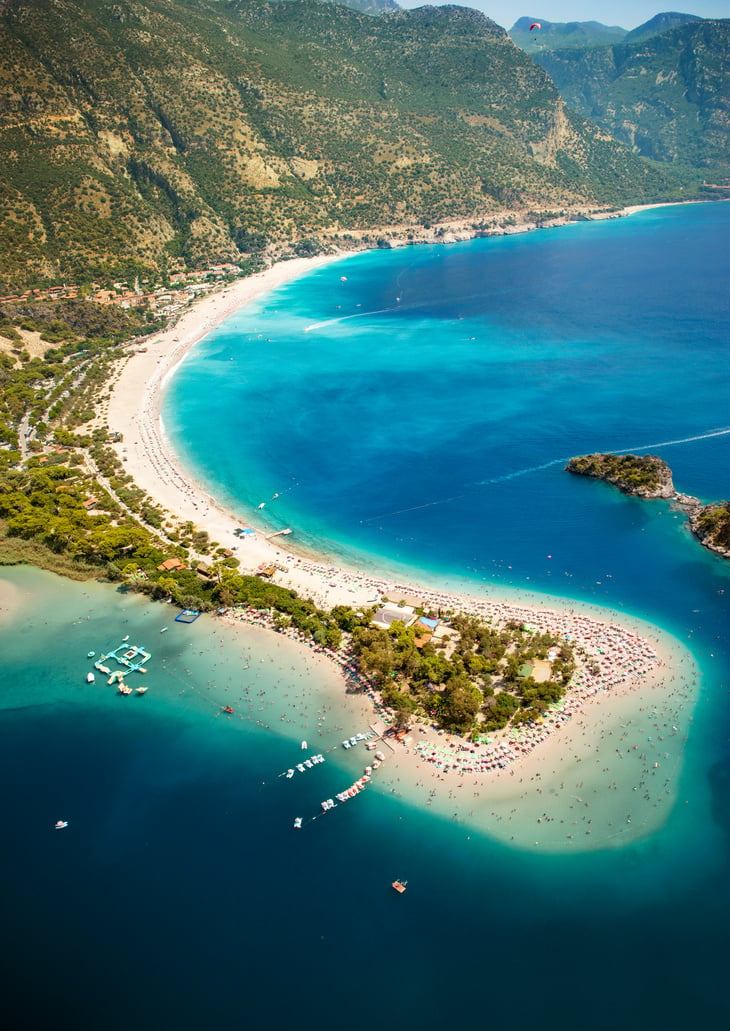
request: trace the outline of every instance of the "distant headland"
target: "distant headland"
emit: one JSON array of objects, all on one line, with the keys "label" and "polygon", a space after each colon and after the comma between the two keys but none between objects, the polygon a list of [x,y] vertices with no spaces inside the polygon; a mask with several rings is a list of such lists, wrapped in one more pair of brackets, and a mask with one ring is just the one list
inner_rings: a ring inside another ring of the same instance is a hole
[{"label": "distant headland", "polygon": [[597,453],[571,458],[566,465],[566,471],[579,475],[600,479],[617,487],[624,493],[646,499],[660,498],[670,500],[687,514],[691,532],[701,544],[722,557],[730,559],[730,502],[724,501],[704,505],[695,497],[678,492],[674,486],[671,469],[660,457],[653,455],[619,455],[608,453]]}]

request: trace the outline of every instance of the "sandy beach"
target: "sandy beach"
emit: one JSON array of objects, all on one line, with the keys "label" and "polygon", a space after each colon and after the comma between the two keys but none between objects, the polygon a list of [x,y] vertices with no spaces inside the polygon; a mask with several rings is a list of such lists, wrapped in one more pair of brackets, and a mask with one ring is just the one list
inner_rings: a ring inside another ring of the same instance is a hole
[{"label": "sandy beach", "polygon": [[[674,698],[678,706],[691,706],[690,682],[696,673],[685,649],[675,649],[673,639],[648,625],[591,605],[524,593],[519,601],[496,597],[456,594],[342,567],[283,547],[283,537],[268,539],[251,514],[228,512],[184,470],[163,432],[159,404],[161,389],[187,351],[213,328],[254,299],[314,269],[345,260],[349,255],[341,254],[286,261],[202,299],[180,317],[175,324],[133,348],[113,384],[106,420],[109,428],[122,434],[123,440],[114,447],[137,484],[167,510],[207,531],[212,541],[235,550],[243,571],[252,572],[262,563],[276,562],[287,569],[276,573],[276,583],[291,587],[326,609],[336,604],[356,606],[371,604],[383,597],[416,596],[433,608],[470,611],[500,623],[515,618],[537,628],[566,634],[591,656],[599,673],[589,675],[584,669],[558,711],[542,728],[506,743],[503,756],[485,744],[477,756],[450,741],[444,753],[444,742],[425,727],[414,732],[413,739],[398,747],[398,764],[405,782],[413,786],[429,779],[462,787],[466,778],[489,776],[489,799],[521,797],[526,785],[553,769],[557,776],[569,765],[600,749],[601,737],[613,733],[623,705],[636,710],[637,696]],[[247,525],[258,532],[241,541],[234,535],[234,528]]]},{"label": "sandy beach", "polygon": [[[318,268],[345,261],[357,251],[286,260],[200,299],[170,326],[130,348],[129,357],[112,383],[108,407],[100,422],[122,435],[123,441],[113,446],[136,483],[168,511],[208,532],[210,539],[235,550],[243,571],[254,571],[260,564],[285,561],[289,571],[277,573],[276,583],[291,587],[326,608],[336,604],[362,605],[372,601],[376,592],[394,591],[392,581],[361,575],[357,570],[341,570],[334,576],[332,561],[310,561],[297,554],[296,540],[277,536],[267,540],[266,531],[256,524],[255,513],[235,513],[224,509],[183,467],[165,435],[160,414],[160,394],[169,378],[189,350],[204,336],[253,300]],[[239,542],[233,532],[239,526],[255,528],[259,532]],[[645,205],[625,209],[612,218],[660,205]],[[407,585],[405,592],[422,593],[420,588]],[[603,218],[602,212],[590,217]]]}]

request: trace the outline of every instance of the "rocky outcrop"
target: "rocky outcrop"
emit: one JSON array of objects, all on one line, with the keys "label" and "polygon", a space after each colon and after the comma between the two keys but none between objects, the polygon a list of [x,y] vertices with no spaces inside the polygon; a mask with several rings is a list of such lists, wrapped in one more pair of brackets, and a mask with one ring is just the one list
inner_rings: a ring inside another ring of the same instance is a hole
[{"label": "rocky outcrop", "polygon": [[566,467],[568,472],[603,480],[619,488],[622,492],[647,499],[652,498],[674,499],[677,495],[672,480],[671,471],[664,461],[657,456],[647,455],[643,456],[606,454],[597,453],[570,459]]},{"label": "rocky outcrop", "polygon": [[725,501],[704,505],[696,497],[678,492],[674,486],[670,467],[658,456],[617,455],[596,453],[570,459],[565,470],[575,474],[603,480],[617,487],[624,493],[645,499],[659,498],[670,501],[687,516],[689,528],[694,536],[704,547],[725,558],[730,558],[730,502]]},{"label": "rocky outcrop", "polygon": [[[703,506],[698,502],[689,513],[689,523],[692,533],[704,546],[725,558],[730,559],[730,502],[723,501]],[[693,498],[693,503],[698,500]]]}]

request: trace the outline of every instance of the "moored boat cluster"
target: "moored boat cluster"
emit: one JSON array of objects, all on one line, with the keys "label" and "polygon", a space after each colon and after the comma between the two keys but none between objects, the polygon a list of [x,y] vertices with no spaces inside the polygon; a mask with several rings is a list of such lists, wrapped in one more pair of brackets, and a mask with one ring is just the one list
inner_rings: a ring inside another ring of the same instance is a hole
[{"label": "moored boat cluster", "polygon": [[308,758],[297,764],[295,768],[290,768],[286,771],[285,776],[287,779],[291,779],[296,771],[303,773],[314,766],[325,762],[325,757],[321,754],[316,754]]}]

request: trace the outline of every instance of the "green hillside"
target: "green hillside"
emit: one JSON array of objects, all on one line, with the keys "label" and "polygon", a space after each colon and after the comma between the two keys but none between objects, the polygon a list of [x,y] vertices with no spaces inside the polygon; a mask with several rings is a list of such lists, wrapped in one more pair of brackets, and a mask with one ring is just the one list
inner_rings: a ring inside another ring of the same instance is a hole
[{"label": "green hillside", "polygon": [[642,42],[653,37],[689,23],[702,21],[698,16],[676,12],[665,12],[656,15],[648,21],[628,32],[622,42],[633,43]]},{"label": "green hillside", "polygon": [[[610,45],[622,41],[627,35],[627,30],[619,26],[608,26],[596,21],[551,22],[542,18],[524,17],[518,19],[509,31],[509,36],[517,46],[531,54],[541,50],[551,50],[577,47],[581,48]],[[539,22],[539,28],[530,32],[530,26]]]},{"label": "green hillside", "polygon": [[730,20],[693,20],[650,38],[597,49],[542,51],[533,57],[549,73],[568,105],[584,117],[596,123],[639,154],[663,162],[688,165],[706,171],[708,177],[727,177],[730,171]]},{"label": "green hillside", "polygon": [[257,0],[36,0],[3,0],[0,13],[0,290],[46,281],[108,279],[145,270],[157,275],[173,265],[200,266],[215,260],[244,261],[275,245],[289,244],[303,252],[346,234],[360,234],[456,219],[477,226],[505,211],[560,210],[579,205],[616,205],[681,196],[682,182],[674,172],[643,162],[568,111],[547,74],[512,43],[504,31],[478,12],[458,7],[424,8],[372,17],[344,7],[307,1],[268,3]]}]

